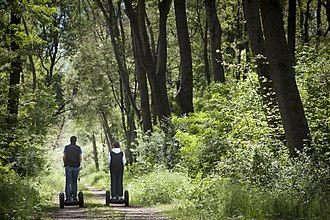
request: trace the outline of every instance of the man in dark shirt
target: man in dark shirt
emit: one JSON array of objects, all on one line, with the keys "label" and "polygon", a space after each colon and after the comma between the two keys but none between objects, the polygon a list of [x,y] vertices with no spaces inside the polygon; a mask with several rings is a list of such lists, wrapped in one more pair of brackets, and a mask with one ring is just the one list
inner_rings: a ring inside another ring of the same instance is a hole
[{"label": "man in dark shirt", "polygon": [[114,142],[113,145],[113,149],[109,153],[109,157],[108,162],[110,167],[111,181],[111,193],[112,199],[122,199],[123,193],[123,178],[124,166],[126,162],[126,160],[124,152],[122,152],[120,148],[120,144],[118,142]]},{"label": "man in dark shirt", "polygon": [[65,188],[66,196],[66,201],[77,201],[77,182],[78,176],[80,169],[80,165],[82,158],[82,151],[81,149],[76,143],[77,138],[73,135],[70,139],[71,144],[65,146],[64,151],[63,160],[65,169],[66,179],[66,184]]}]

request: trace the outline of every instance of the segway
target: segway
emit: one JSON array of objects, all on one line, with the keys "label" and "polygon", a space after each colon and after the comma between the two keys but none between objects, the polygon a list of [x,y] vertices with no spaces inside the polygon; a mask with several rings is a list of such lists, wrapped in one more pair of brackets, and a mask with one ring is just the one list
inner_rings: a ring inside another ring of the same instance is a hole
[{"label": "segway", "polygon": [[79,205],[80,208],[84,206],[84,203],[83,192],[80,191],[78,194],[78,200],[76,201],[71,200],[67,201],[64,200],[64,194],[62,191],[59,195],[60,208],[63,209],[65,205],[66,206],[70,206]]},{"label": "segway", "polygon": [[110,196],[110,192],[108,189],[106,192],[106,206],[109,206],[111,204],[125,204],[125,206],[129,206],[129,193],[126,189],[124,192],[124,198],[111,198]]}]

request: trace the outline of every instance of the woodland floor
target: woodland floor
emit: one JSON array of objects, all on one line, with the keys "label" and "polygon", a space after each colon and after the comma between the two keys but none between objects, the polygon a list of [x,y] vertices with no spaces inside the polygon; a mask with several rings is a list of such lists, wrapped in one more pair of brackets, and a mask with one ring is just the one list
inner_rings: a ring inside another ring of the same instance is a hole
[{"label": "woodland floor", "polygon": [[87,190],[83,192],[84,194],[84,199],[85,203],[83,208],[79,208],[79,206],[65,206],[64,209],[60,209],[57,198],[57,203],[58,207],[51,210],[46,214],[52,219],[58,219],[62,220],[71,219],[98,219],[129,220],[165,220],[166,218],[161,216],[160,211],[155,208],[150,207],[126,206],[119,204],[112,204],[109,206],[105,206],[105,191],[101,191],[89,186],[86,186]]}]

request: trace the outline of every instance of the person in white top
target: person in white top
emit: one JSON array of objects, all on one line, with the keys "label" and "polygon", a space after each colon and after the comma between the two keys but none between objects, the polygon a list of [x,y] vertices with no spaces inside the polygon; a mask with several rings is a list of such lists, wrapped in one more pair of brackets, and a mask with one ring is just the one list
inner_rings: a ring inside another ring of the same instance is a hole
[{"label": "person in white top", "polygon": [[112,199],[122,199],[123,193],[123,180],[124,166],[126,163],[126,158],[124,153],[120,148],[120,146],[119,142],[115,142],[114,141],[112,150],[109,152],[108,163],[110,168],[111,184],[111,193]]}]

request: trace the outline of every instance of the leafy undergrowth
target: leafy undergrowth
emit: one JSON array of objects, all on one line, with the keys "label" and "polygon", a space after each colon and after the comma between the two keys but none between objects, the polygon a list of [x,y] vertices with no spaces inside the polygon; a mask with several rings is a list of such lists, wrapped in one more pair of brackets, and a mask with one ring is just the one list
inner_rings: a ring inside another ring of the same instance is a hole
[{"label": "leafy undergrowth", "polygon": [[127,187],[131,195],[131,203],[139,205],[149,205],[170,204],[177,200],[179,200],[184,197],[184,196],[191,186],[189,179],[180,173],[170,172],[166,170],[155,170],[155,171],[145,175],[135,178],[131,180]]},{"label": "leafy undergrowth", "polygon": [[[124,188],[130,191],[130,204],[136,206],[158,206],[169,219],[276,219],[327,219],[330,214],[330,204],[329,197],[325,194],[319,193],[311,194],[307,192],[301,192],[297,193],[297,189],[289,188],[281,188],[275,185],[271,188],[235,181],[232,179],[220,177],[219,175],[210,175],[206,177],[198,177],[192,178],[180,172],[171,172],[163,168],[155,168],[151,171],[146,173],[136,173],[126,172],[124,179]],[[109,178],[106,172],[99,171],[84,177],[85,180],[89,180],[89,184],[107,189]]]},{"label": "leafy undergrowth", "polygon": [[13,172],[0,172],[0,193],[1,197],[0,202],[0,219],[38,219],[42,215],[41,211],[40,202],[40,196],[35,185],[30,184],[29,180],[21,178]]},{"label": "leafy undergrowth", "polygon": [[192,184],[191,187],[184,196],[172,203],[170,208],[167,213],[170,219],[307,219],[327,219],[330,214],[329,207],[330,209],[329,200],[326,204],[326,197],[321,195],[315,195],[311,200],[304,202],[294,196],[291,191],[283,192],[278,192],[270,190],[266,191],[259,188],[254,188],[245,186],[239,183],[235,183],[228,179],[223,179],[219,177],[209,177],[203,179],[198,183]]}]

